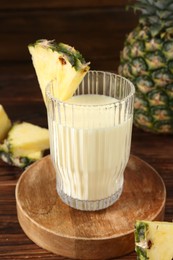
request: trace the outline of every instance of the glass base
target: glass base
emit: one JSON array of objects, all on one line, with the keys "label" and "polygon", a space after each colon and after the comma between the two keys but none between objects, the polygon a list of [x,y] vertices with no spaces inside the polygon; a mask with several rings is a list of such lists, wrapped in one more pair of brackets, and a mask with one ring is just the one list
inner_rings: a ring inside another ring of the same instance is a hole
[{"label": "glass base", "polygon": [[109,197],[101,200],[81,200],[75,199],[71,197],[66,194],[61,190],[57,190],[58,193],[60,197],[63,202],[71,207],[79,210],[88,211],[95,211],[104,209],[110,206],[116,202],[119,198],[122,192],[122,189],[124,188],[120,188],[116,193]]}]

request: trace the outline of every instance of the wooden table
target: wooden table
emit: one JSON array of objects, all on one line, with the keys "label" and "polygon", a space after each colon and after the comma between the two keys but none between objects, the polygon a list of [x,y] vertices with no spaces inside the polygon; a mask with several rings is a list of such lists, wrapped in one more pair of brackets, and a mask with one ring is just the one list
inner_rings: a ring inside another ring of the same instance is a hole
[{"label": "wooden table", "polygon": [[[22,173],[22,170],[18,168],[10,166],[1,161],[0,162],[0,259],[7,260],[12,259],[19,260],[23,259],[34,260],[38,259],[47,260],[68,259],[61,256],[56,256],[40,248],[27,238],[19,225],[16,213],[15,190],[16,183],[19,177]],[[47,127],[47,123],[46,112],[38,85],[33,69],[31,64],[27,65],[23,64],[18,65],[14,64],[11,65],[7,64],[0,67],[1,74],[0,77],[0,102],[5,108],[11,119],[14,121],[18,120],[30,122],[42,126]],[[166,209],[165,216],[165,221],[172,221],[173,215],[173,136],[162,136],[144,132],[134,127],[133,131],[132,146],[131,153],[139,157],[147,162],[156,169],[163,179],[165,183],[167,191]],[[128,260],[137,258],[135,253],[131,253],[130,255],[119,258]]]}]

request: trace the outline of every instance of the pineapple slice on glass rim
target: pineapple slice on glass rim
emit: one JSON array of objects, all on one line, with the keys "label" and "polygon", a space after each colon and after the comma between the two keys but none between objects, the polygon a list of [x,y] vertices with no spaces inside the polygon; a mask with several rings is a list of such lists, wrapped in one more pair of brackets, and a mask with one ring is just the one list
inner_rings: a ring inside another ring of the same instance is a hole
[{"label": "pineapple slice on glass rim", "polygon": [[28,46],[29,51],[32,57],[33,64],[38,80],[42,93],[45,104],[46,104],[45,90],[50,81],[54,81],[55,85],[56,85],[55,90],[54,96],[60,100],[64,101],[70,98],[74,93],[78,87],[80,83],[88,71],[89,69],[89,63],[86,63],[80,52],[76,50],[72,47],[66,44],[62,43],[57,44],[55,41],[51,41],[43,39],[44,40],[39,40],[34,43]]}]

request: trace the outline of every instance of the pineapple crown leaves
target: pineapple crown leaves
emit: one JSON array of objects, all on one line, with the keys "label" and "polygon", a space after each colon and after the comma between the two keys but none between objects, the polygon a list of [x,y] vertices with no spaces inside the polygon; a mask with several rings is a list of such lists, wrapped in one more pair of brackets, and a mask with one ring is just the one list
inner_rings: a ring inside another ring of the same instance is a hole
[{"label": "pineapple crown leaves", "polygon": [[139,11],[142,13],[139,19],[139,23],[143,26],[149,26],[150,28],[151,35],[154,37],[164,30],[166,31],[168,29],[173,28],[173,1],[171,0],[137,0],[137,2],[133,5],[126,7],[128,8],[130,7],[134,9],[134,12]]}]

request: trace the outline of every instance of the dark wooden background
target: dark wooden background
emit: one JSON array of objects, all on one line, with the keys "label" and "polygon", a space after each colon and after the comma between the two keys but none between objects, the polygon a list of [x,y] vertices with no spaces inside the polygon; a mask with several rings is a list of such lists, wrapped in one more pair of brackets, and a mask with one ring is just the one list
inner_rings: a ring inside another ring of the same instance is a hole
[{"label": "dark wooden background", "polygon": [[137,19],[132,10],[126,12],[125,6],[135,1],[131,0],[46,0],[0,0],[0,64],[19,62],[24,64],[31,60],[28,52],[27,45],[39,39],[56,39],[57,42],[65,42],[75,47],[82,52],[87,61],[91,61],[91,68],[103,70],[116,70],[118,63],[120,50],[122,49],[125,35],[133,29],[137,23]]}]

